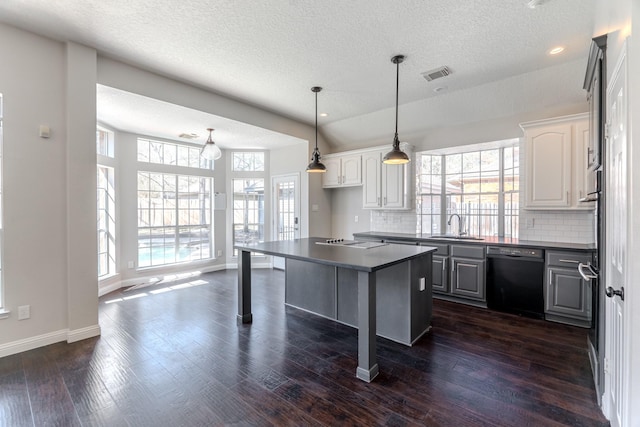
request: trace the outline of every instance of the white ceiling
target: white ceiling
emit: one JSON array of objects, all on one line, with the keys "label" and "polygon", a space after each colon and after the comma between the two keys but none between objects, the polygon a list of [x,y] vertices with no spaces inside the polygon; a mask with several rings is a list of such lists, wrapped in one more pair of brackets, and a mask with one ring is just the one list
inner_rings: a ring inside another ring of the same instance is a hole
[{"label": "white ceiling", "polygon": [[[309,89],[316,84],[324,88],[318,97],[319,111],[330,115],[318,118],[322,133],[336,146],[347,148],[365,141],[391,139],[393,134],[396,66],[389,61],[395,53],[408,56],[400,68],[400,132],[420,133],[432,127],[508,116],[518,112],[583,101],[582,81],[593,29],[594,0],[547,0],[535,10],[527,7],[527,0],[323,0],[280,0],[258,1],[220,0],[3,0],[0,4],[0,21],[60,40],[69,40],[95,47],[103,55],[194,84],[262,108],[312,125],[314,120],[314,95]],[[145,98],[137,101],[127,96],[121,97],[139,106],[124,117],[98,117],[124,130],[140,132],[132,127],[167,118],[182,132],[202,133],[214,117],[181,107],[169,112],[168,106]],[[420,74],[445,64],[453,71],[450,76],[428,83]],[[563,54],[552,57],[546,53],[557,44],[566,47]],[[105,87],[98,94],[111,97],[112,105],[118,99]],[[136,116],[135,110],[147,115],[144,120]],[[107,111],[99,99],[100,114]],[[432,90],[437,87],[447,87],[437,94]],[[158,115],[145,109],[162,111]]]}]

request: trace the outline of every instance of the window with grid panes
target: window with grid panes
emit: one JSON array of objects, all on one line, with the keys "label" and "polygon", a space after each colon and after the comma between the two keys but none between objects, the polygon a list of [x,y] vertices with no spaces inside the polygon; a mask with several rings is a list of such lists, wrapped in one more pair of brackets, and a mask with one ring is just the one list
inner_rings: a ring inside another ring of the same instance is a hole
[{"label": "window with grid panes", "polygon": [[0,312],[3,311],[4,298],[3,277],[3,250],[4,246],[3,241],[4,241],[3,226],[3,193],[4,195],[3,188],[3,97],[0,92]]},{"label": "window with grid panes", "polygon": [[[247,244],[260,242],[264,242],[264,179],[260,178],[237,178],[232,180],[233,192],[233,238],[234,244]],[[237,250],[234,249],[234,256],[237,256]]]},{"label": "window with grid panes", "polygon": [[[519,222],[519,181],[518,146],[516,140],[503,143],[501,147],[447,154],[423,152],[418,154],[419,161],[417,170],[418,232],[429,235],[434,234],[456,234],[460,231],[469,235],[480,236],[496,236],[517,237]],[[462,217],[460,221],[456,214]]]},{"label": "window with grid panes", "polygon": [[178,166],[213,170],[215,163],[200,156],[200,151],[201,147],[160,141],[156,141],[142,138],[138,138],[137,143],[137,158],[138,162],[151,163],[172,166]]},{"label": "window with grid panes", "polygon": [[98,230],[98,277],[101,279],[112,275],[116,273],[116,250],[115,201],[115,194],[114,169],[110,167],[98,165],[97,170],[97,212],[98,216],[97,220]]},{"label": "window with grid panes", "polygon": [[138,267],[147,267],[207,259],[211,258],[212,237],[211,226],[212,198],[213,178],[207,177],[138,171]]}]

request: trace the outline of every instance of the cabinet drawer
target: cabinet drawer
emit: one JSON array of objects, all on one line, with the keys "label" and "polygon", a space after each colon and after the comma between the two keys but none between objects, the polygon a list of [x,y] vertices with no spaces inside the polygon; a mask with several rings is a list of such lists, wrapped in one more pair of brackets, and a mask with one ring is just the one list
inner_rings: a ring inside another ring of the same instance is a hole
[{"label": "cabinet drawer", "polygon": [[455,245],[451,245],[451,255],[455,257],[473,258],[480,259],[484,259],[485,255],[485,246],[471,246]]},{"label": "cabinet drawer", "polygon": [[587,264],[591,261],[592,257],[591,253],[575,252],[567,252],[547,251],[546,256],[546,261],[548,266],[556,266],[570,268],[577,268],[579,263]]},{"label": "cabinet drawer", "polygon": [[433,252],[433,255],[449,256],[449,246],[450,245],[446,244],[428,243],[422,242],[418,245],[423,246],[433,247],[437,248],[435,252]]}]

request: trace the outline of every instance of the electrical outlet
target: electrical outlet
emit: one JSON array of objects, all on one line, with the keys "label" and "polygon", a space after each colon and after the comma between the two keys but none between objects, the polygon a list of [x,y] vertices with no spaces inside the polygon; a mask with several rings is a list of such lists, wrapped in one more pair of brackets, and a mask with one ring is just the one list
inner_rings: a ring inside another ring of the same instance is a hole
[{"label": "electrical outlet", "polygon": [[223,255],[223,251],[221,250],[217,250],[217,257],[221,257]]},{"label": "electrical outlet", "polygon": [[529,229],[533,229],[535,225],[535,218],[529,218],[527,219],[526,220],[526,228]]},{"label": "electrical outlet", "polygon": [[18,320],[22,320],[29,319],[30,317],[30,307],[29,305],[25,305],[23,306],[19,306],[18,309]]},{"label": "electrical outlet", "polygon": [[354,218],[354,222],[357,223],[358,223],[359,219],[360,218],[356,215]]},{"label": "electrical outlet", "polygon": [[133,269],[135,265],[134,262],[135,261],[128,261],[128,267],[129,269]]}]

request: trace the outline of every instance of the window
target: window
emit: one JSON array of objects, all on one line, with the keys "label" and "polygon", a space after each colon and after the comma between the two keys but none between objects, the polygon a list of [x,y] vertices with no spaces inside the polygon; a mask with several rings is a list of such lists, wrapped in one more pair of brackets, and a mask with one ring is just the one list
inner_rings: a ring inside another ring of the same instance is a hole
[{"label": "window", "polygon": [[98,127],[96,131],[96,143],[97,145],[96,150],[97,154],[105,157],[114,158],[114,134],[108,130]]},{"label": "window", "polygon": [[[138,267],[150,267],[210,259],[213,253],[212,205],[213,201],[213,162],[200,157],[200,147],[177,143],[154,141],[138,137],[137,144],[137,161],[148,164],[138,171]],[[192,168],[193,172],[185,172],[186,168]]]},{"label": "window", "polygon": [[115,174],[115,141],[114,132],[98,126],[96,132],[97,174],[97,206],[98,280],[105,279],[117,273],[116,260],[116,222],[115,217],[116,213]]},{"label": "window", "polygon": [[3,246],[4,248],[3,239],[3,202],[3,101],[2,94],[0,94],[0,311],[1,313],[4,306],[3,279]]},{"label": "window", "polygon": [[98,165],[97,172],[97,202],[98,224],[98,278],[103,279],[116,273],[115,211],[115,199],[114,168]]},{"label": "window", "polygon": [[[490,148],[473,151],[453,153],[431,153],[427,152],[418,154],[417,193],[418,231],[424,234],[458,233],[459,229],[471,235],[518,237],[519,193],[519,148],[516,140],[509,140]],[[459,225],[460,218],[451,215],[457,215],[462,219]]]},{"label": "window", "polygon": [[[232,180],[233,190],[233,237],[234,245],[238,243],[243,244],[255,243],[264,241],[264,179],[241,178]],[[237,250],[234,249],[234,256],[237,256]]]},{"label": "window", "polygon": [[260,172],[264,171],[264,152],[233,152],[232,157],[232,171],[253,172]]},{"label": "window", "polygon": [[207,259],[211,257],[212,249],[211,214],[213,178],[207,177],[138,171],[138,267],[146,267],[164,265],[183,262]]},{"label": "window", "polygon": [[166,142],[147,140],[149,139],[138,138],[137,143],[137,160],[140,162],[151,163],[174,166],[178,166],[213,170],[214,166],[214,162],[200,157],[200,147],[190,146]]}]

